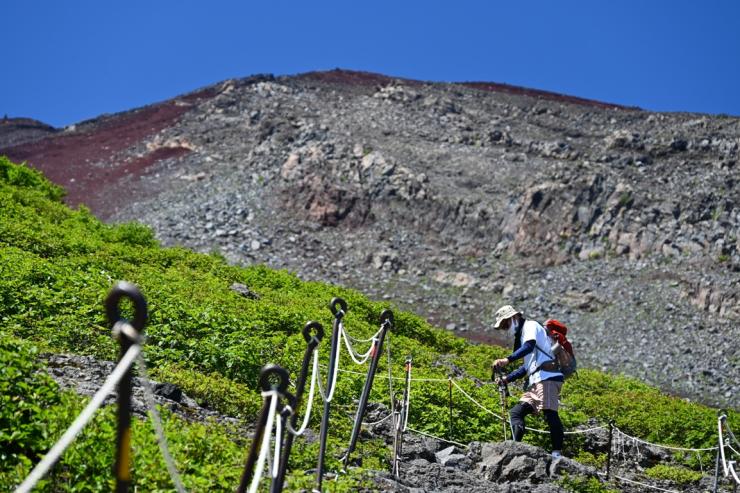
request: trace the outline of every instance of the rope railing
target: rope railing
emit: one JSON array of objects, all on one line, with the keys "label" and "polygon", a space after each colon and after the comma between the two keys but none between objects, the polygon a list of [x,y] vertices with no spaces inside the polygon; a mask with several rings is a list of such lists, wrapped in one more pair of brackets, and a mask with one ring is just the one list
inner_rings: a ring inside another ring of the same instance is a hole
[{"label": "rope railing", "polygon": [[[641,486],[647,488],[668,493],[682,493],[678,491],[666,489],[645,483],[633,480],[621,476],[613,475],[610,476],[620,481]],[[606,477],[607,475],[601,472],[597,472],[598,475]]]},{"label": "rope railing", "polygon": [[344,327],[340,322],[339,335],[343,339],[349,355],[355,364],[360,365],[364,364],[373,354],[375,348],[376,342],[376,338],[371,338],[371,345],[365,353],[360,354],[352,345]]},{"label": "rope railing", "polygon": [[719,457],[721,460],[724,477],[732,477],[736,484],[740,484],[740,478],[734,468],[736,461],[732,460],[728,460],[725,454],[724,431],[725,429],[729,431],[729,435],[734,437],[731,430],[727,424],[726,421],[727,416],[723,414],[718,417],[718,437]]},{"label": "rope railing", "polygon": [[[393,377],[390,340],[387,341],[388,379],[391,412],[375,422],[362,421],[386,333],[393,323],[392,314],[388,309],[381,314],[381,328],[368,339],[359,339],[348,333],[342,322],[347,306],[343,300],[335,297],[330,305],[335,317],[329,364],[320,366],[316,347],[324,331],[319,327],[320,334],[313,338],[308,335],[309,327],[317,327],[317,322],[310,322],[303,330],[308,344],[295,397],[287,392],[289,379],[284,369],[269,365],[263,369],[263,373],[280,370],[280,385],[269,387],[266,377],[260,376],[264,406],[238,491],[256,493],[265,472],[272,480],[271,489],[272,493],[281,491],[293,437],[304,435],[311,418],[316,387],[324,403],[321,428],[321,447],[317,472],[317,484],[320,492],[323,473],[323,459],[328,431],[329,406],[334,397],[340,372],[367,376],[356,414],[349,447],[343,458],[345,466],[354,447],[361,425],[370,426],[392,419],[394,434],[394,472],[397,476],[404,430],[464,448],[469,446],[452,439],[452,391],[453,387],[469,401],[483,411],[506,423],[507,417],[492,410],[466,390],[456,378],[411,378],[411,356],[405,361],[406,377]],[[115,287],[105,303],[114,333],[122,343],[121,358],[102,386],[64,434],[17,489],[15,493],[27,493],[46,475],[114,389],[118,386],[118,434],[115,471],[118,491],[127,491],[130,483],[130,427],[131,373],[134,363],[138,363],[148,411],[163,458],[177,493],[186,492],[167,444],[165,433],[148,376],[142,349],[143,340],[141,333],[146,316],[145,302],[136,288],[124,282]],[[718,446],[695,448],[658,444],[627,434],[612,423],[563,432],[574,436],[609,429],[609,460],[612,454],[612,437],[616,436],[617,446],[624,459],[631,443],[635,454],[640,454],[639,444],[675,451],[694,453],[701,459],[701,452],[717,451],[717,465],[715,480],[721,468],[722,474],[740,484],[735,460],[730,460],[725,451],[740,455],[732,445],[737,441],[723,414],[718,420]],[[450,436],[444,438],[409,426],[413,383],[445,383],[449,386],[450,406]],[[351,359],[357,364],[363,364],[372,358],[367,374],[338,367],[342,339]],[[305,384],[308,362],[311,356],[312,362],[308,400],[301,425],[296,430],[297,412]],[[131,297],[136,308],[133,323],[120,319],[117,304],[123,296]],[[614,475],[614,479],[669,493],[674,491]],[[393,380],[405,380],[403,400],[399,400],[393,393]],[[368,343],[371,347],[361,355],[352,343]],[[326,387],[322,385],[320,368],[327,368]],[[547,430],[525,427],[530,432],[549,434]],[[608,459],[606,477],[610,476]],[[287,402],[281,405],[280,398],[285,398]]]},{"label": "rope railing", "polygon": [[314,352],[313,360],[313,364],[306,410],[303,421],[298,430],[294,430],[290,422],[287,425],[288,431],[295,436],[300,436],[304,434],[310,419],[314,397],[316,384],[318,380],[318,352]]},{"label": "rope railing", "polygon": [[409,427],[407,427],[406,430],[417,434],[438,440],[443,442],[452,444],[460,447],[466,449],[470,448],[468,445],[452,440],[433,435],[429,433]]},{"label": "rope railing", "polygon": [[632,436],[624,432],[620,429],[614,425],[614,431],[620,434],[626,438],[636,442],[651,446],[668,450],[688,452],[693,452],[716,451],[719,447],[695,448],[691,448],[671,446],[654,443]]},{"label": "rope railing", "polygon": [[[79,434],[90,421],[106,399],[115,389],[117,394],[117,434],[114,472],[116,481],[116,491],[128,491],[131,480],[130,475],[131,400],[133,383],[132,370],[134,363],[138,363],[143,388],[150,418],[152,422],[159,447],[176,490],[180,493],[184,493],[185,489],[167,445],[165,434],[148,377],[146,365],[143,355],[143,330],[147,317],[146,301],[136,286],[126,282],[119,282],[110,291],[105,301],[105,307],[113,336],[117,338],[121,347],[119,362],[87,405],[61,437],[17,489],[15,493],[28,493],[48,473]],[[123,298],[129,298],[134,304],[134,318],[130,322],[120,317],[119,304]]]},{"label": "rope railing", "polygon": [[62,436],[15,491],[15,493],[28,493],[49,471],[56,463],[63,453],[92,418],[97,410],[111,393],[124,375],[130,368],[141,350],[141,345],[132,345],[95,395]]}]

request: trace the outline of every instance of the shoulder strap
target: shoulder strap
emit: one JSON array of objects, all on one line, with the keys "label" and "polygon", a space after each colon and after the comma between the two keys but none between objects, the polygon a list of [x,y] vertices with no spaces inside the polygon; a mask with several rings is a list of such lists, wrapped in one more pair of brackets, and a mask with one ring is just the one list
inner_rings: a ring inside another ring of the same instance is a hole
[{"label": "shoulder strap", "polygon": [[537,345],[536,340],[535,342],[535,348],[544,354],[552,359],[555,359],[553,355],[548,352],[543,350]]}]

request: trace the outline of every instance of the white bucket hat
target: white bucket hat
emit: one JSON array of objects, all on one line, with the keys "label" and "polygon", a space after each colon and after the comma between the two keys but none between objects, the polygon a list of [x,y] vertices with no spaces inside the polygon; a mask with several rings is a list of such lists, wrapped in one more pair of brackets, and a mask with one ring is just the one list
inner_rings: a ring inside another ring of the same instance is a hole
[{"label": "white bucket hat", "polygon": [[521,314],[521,312],[517,311],[513,306],[509,305],[505,305],[497,310],[495,315],[496,319],[494,326],[495,330],[499,328],[502,321],[511,318],[517,314]]}]

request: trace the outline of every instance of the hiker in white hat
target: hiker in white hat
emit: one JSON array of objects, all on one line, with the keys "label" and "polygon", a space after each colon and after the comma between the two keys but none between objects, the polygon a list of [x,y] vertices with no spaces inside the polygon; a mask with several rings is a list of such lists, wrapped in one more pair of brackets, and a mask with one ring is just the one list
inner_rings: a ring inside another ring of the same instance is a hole
[{"label": "hiker in white hat", "polygon": [[564,432],[558,413],[560,391],[564,378],[553,362],[550,352],[546,351],[551,345],[548,334],[538,322],[525,319],[522,313],[510,305],[505,305],[496,312],[494,328],[498,330],[507,330],[512,333],[514,340],[514,351],[506,358],[498,359],[493,362],[493,367],[501,369],[515,361],[523,358],[523,364],[517,369],[500,379],[503,384],[528,376],[528,389],[521,397],[519,403],[510,410],[510,424],[514,441],[521,441],[525,431],[525,419],[527,415],[542,412],[548,424],[551,436],[553,450],[552,455],[558,458],[561,454]]}]

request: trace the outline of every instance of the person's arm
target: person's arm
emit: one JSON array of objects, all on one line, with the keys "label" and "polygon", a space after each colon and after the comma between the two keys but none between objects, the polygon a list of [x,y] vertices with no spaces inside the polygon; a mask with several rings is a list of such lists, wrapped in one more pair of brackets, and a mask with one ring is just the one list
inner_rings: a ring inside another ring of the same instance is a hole
[{"label": "person's arm", "polygon": [[495,360],[493,364],[493,368],[502,368],[514,361],[518,359],[522,358],[533,351],[535,347],[535,340],[528,340],[522,344],[522,346],[507,357]]},{"label": "person's arm", "polygon": [[521,345],[520,348],[515,351],[510,355],[506,359],[510,362],[512,362],[522,358],[533,351],[535,348],[535,340],[528,340]]},{"label": "person's arm", "polygon": [[524,365],[520,366],[520,367],[504,377],[504,380],[506,383],[517,380],[517,379],[521,378],[526,375],[526,369]]}]

